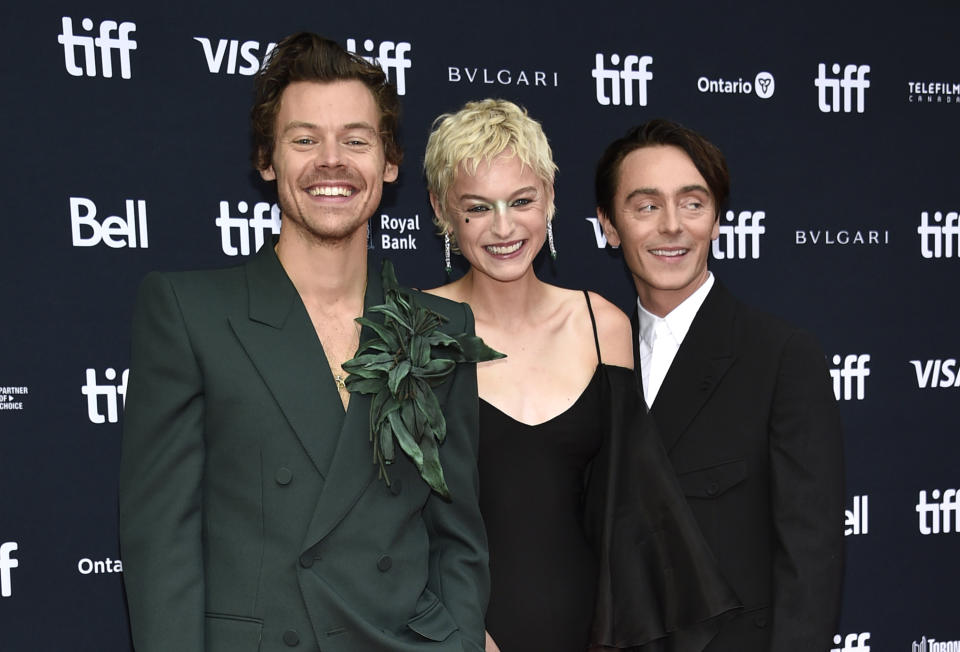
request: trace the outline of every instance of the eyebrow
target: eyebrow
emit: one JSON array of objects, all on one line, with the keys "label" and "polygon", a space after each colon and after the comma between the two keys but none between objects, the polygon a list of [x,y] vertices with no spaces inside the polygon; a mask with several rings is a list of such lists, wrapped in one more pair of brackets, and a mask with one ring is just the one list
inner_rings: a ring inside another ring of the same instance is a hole
[{"label": "eyebrow", "polygon": [[[508,196],[513,199],[518,196],[529,192],[538,193],[537,188],[533,186],[529,186],[518,189]],[[459,196],[459,200],[474,200],[488,202],[491,200],[481,195],[469,194],[464,194]]]},{"label": "eyebrow", "polygon": [[[346,124],[339,128],[343,131],[364,130],[376,134],[378,130],[368,123],[361,121]],[[286,133],[292,130],[299,129],[305,129],[312,130],[320,128],[317,124],[304,121],[290,121],[284,128],[282,133]]]},{"label": "eyebrow", "polygon": [[[633,190],[626,196],[624,201],[629,201],[634,197],[640,195],[644,195],[663,196],[664,194],[662,190],[652,187],[641,187]],[[683,194],[700,191],[710,196],[713,196],[709,189],[700,184],[691,184],[680,187],[677,194]]]}]

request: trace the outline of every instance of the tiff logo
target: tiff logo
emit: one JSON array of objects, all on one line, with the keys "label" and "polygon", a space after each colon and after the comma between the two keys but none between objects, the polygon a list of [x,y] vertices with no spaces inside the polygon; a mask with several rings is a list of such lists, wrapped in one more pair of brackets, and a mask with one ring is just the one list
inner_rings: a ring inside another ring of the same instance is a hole
[{"label": "tiff logo", "polygon": [[[230,216],[229,201],[219,201],[220,214],[215,220],[215,225],[220,228],[222,250],[228,256],[247,255],[251,254],[250,237],[251,230],[253,234],[254,246],[253,251],[258,251],[264,243],[264,235],[267,230],[274,234],[280,233],[280,209],[278,205],[265,202],[259,202],[253,205],[253,215],[249,218]],[[249,207],[246,201],[242,201],[237,203],[237,210],[240,215],[247,215]],[[239,247],[234,237],[234,232],[238,236]]]},{"label": "tiff logo", "polygon": [[924,361],[916,360],[909,361],[914,367],[919,389],[934,388],[943,388],[960,387],[960,375],[957,371],[957,359],[951,359],[941,360],[937,359]]},{"label": "tiff logo", "polygon": [[838,634],[833,637],[833,643],[839,647],[831,648],[830,652],[869,652],[872,648],[867,644],[870,638],[870,632],[865,633],[853,633],[843,636]]},{"label": "tiff logo", "polygon": [[845,510],[844,536],[859,535],[864,535],[869,534],[868,495],[853,496],[853,510]]},{"label": "tiff logo", "polygon": [[[945,215],[940,211],[934,211],[933,216],[934,225],[930,225],[928,212],[924,210],[921,214],[921,224],[917,229],[921,243],[921,253],[924,258],[960,257],[960,214],[955,211],[949,212]],[[938,226],[942,221],[944,226]]]},{"label": "tiff logo", "polygon": [[[842,111],[848,113],[853,112],[853,104],[852,97],[854,88],[856,92],[856,113],[863,113],[865,105],[865,90],[870,87],[870,82],[866,77],[870,70],[870,65],[847,64],[843,69],[843,78],[827,77],[825,63],[819,63],[818,68],[818,75],[815,81],[818,91],[819,110],[825,113]],[[840,64],[834,63],[831,68],[833,74],[838,75],[841,70]]]},{"label": "tiff logo", "polygon": [[[712,252],[715,259],[719,260],[736,258],[741,259],[751,258],[758,259],[760,255],[760,236],[765,233],[765,227],[759,223],[765,219],[765,211],[741,211],[736,217],[737,225],[720,225],[719,230],[719,236],[712,244]],[[732,223],[735,218],[734,211],[728,210],[725,215],[725,220]]]},{"label": "tiff logo", "polygon": [[[211,39],[203,37],[194,37],[194,40],[201,44],[210,74],[238,74],[246,76],[253,76],[261,67],[261,62],[266,60],[277,44],[272,42],[267,44],[263,51],[262,56],[259,51],[261,46],[259,42],[251,40],[241,42],[235,39],[218,39],[215,50]],[[238,57],[243,61],[243,65],[237,67]]]},{"label": "tiff logo", "polygon": [[[122,373],[119,384],[114,384],[118,373],[112,368],[107,368],[103,375],[108,382],[102,385],[98,384],[96,370],[89,368],[85,370],[86,378],[86,383],[82,386],[81,391],[87,398],[88,417],[92,423],[101,424],[105,422],[116,423],[119,419],[118,394],[125,403],[129,370],[125,369]],[[105,397],[106,415],[101,412],[101,404],[100,397]]]},{"label": "tiff logo", "polygon": [[[919,521],[918,526],[921,534],[925,535],[956,532],[960,532],[957,521],[958,509],[958,493],[956,489],[948,489],[942,492],[942,499],[940,490],[933,490],[930,495],[933,502],[927,502],[927,493],[924,489],[919,492],[919,501],[916,507]],[[951,512],[954,516],[951,521]]]},{"label": "tiff logo", "polygon": [[[862,400],[865,396],[865,378],[871,374],[867,364],[870,360],[870,354],[850,354],[843,357],[838,353],[832,357],[835,368],[831,368],[829,372],[833,381],[833,388],[836,400]],[[842,359],[843,366],[839,367]]]},{"label": "tiff logo", "polygon": [[[131,51],[137,49],[137,43],[130,36],[137,28],[133,22],[118,23],[113,20],[103,20],[99,26],[99,36],[75,35],[73,31],[73,20],[69,17],[62,17],[62,32],[58,37],[58,42],[63,45],[66,71],[73,76],[81,76],[85,74],[89,77],[97,77],[96,48],[100,50],[102,77],[113,78],[113,63],[112,50],[118,51],[121,78],[131,79]],[[85,17],[81,22],[82,29],[89,33],[94,29],[94,21]],[[78,65],[77,48],[82,52],[82,65]]]},{"label": "tiff logo", "polygon": [[102,242],[112,248],[148,248],[146,201],[129,199],[125,201],[125,219],[118,216],[108,216],[98,223],[96,205],[91,199],[83,197],[73,197],[69,198],[70,210],[72,242],[73,247],[92,247]]},{"label": "tiff logo", "polygon": [[[616,105],[621,105],[621,80],[623,89],[622,103],[628,107],[634,104],[634,87],[636,81],[637,93],[637,105],[642,106],[647,106],[647,82],[653,79],[653,73],[647,68],[653,61],[652,56],[645,56],[629,55],[623,58],[622,69],[618,67],[622,58],[617,54],[610,55],[610,62],[613,68],[607,69],[604,62],[604,53],[595,53],[595,66],[591,74],[596,80],[596,98],[599,104],[606,106],[611,104]],[[608,96],[608,87],[610,92]]]},{"label": "tiff logo", "polygon": [[10,597],[12,594],[11,569],[19,567],[18,560],[11,557],[11,553],[18,549],[18,544],[15,542],[4,542],[0,547],[0,597]]},{"label": "tiff logo", "polygon": [[[374,41],[366,38],[363,42],[364,52],[369,53],[361,56],[369,62],[380,66],[387,78],[395,83],[398,95],[405,95],[405,70],[412,67],[412,60],[405,55],[411,51],[411,44],[407,42],[384,41],[380,43],[375,57],[373,54],[375,47]],[[357,55],[356,40],[350,37],[347,41],[346,50]]]}]

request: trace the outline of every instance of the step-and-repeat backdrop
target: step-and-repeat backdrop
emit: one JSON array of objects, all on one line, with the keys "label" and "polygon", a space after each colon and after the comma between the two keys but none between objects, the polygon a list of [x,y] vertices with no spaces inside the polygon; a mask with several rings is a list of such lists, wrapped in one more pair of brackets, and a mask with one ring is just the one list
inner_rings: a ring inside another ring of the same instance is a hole
[{"label": "step-and-repeat backdrop", "polygon": [[298,29],[317,31],[378,62],[397,85],[404,105],[401,137],[407,154],[399,178],[370,224],[372,254],[391,256],[406,284],[429,288],[445,281],[440,240],[434,234],[420,167],[432,118],[472,99],[501,96],[523,104],[544,126],[558,162],[556,238],[559,260],[539,260],[541,278],[563,286],[595,289],[627,309],[635,296],[618,251],[607,246],[596,218],[592,193],[593,166],[606,144],[637,122],[662,115],[700,130],[723,149],[732,169],[733,188],[710,267],[741,298],[815,331],[824,346],[844,420],[847,469],[846,570],[842,617],[832,650],[934,651],[960,649],[956,590],[960,583],[958,284],[960,277],[960,53],[957,46],[960,6],[951,2],[805,4],[624,2],[388,2],[289,4],[241,2],[147,3],[55,0],[0,9],[4,51],[2,132],[4,207],[0,240],[0,649],[15,652],[124,652],[130,650],[116,529],[118,456],[128,366],[129,320],[137,284],[147,271],[236,265],[280,227],[275,197],[248,165],[248,116],[253,74],[277,40]]}]

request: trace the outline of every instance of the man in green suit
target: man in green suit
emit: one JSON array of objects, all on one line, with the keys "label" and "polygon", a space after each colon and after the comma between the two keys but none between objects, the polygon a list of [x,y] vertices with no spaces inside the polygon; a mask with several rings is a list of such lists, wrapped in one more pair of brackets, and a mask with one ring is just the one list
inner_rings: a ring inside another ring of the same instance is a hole
[{"label": "man in green suit", "polygon": [[[370,396],[346,391],[342,366],[371,333],[354,320],[385,300],[379,273],[367,263],[367,222],[381,200],[382,184],[396,180],[401,156],[396,139],[399,99],[381,70],[317,35],[300,33],[281,41],[258,76],[253,112],[254,161],[264,180],[276,182],[282,217],[281,234],[244,265],[215,271],[149,275],[142,285],[135,308],[131,370],[125,413],[120,485],[120,536],[133,641],[138,652],[266,652],[292,649],[329,652],[482,650],[488,583],[486,542],[477,502],[477,397],[475,367],[462,364],[434,391],[446,417],[446,439],[439,452],[451,499],[434,494],[405,455],[388,467],[390,484],[379,479],[370,444]],[[448,318],[442,329],[450,333],[474,332],[468,307],[417,293],[418,302]]]}]

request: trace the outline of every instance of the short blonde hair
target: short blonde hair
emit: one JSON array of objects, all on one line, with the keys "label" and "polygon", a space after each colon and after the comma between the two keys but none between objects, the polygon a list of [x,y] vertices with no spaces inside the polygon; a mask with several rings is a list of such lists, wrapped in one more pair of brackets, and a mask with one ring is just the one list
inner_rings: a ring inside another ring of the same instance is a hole
[{"label": "short blonde hair", "polygon": [[[436,197],[441,208],[445,205],[447,194],[455,181],[459,165],[464,163],[468,172],[473,176],[481,162],[489,162],[509,148],[525,165],[530,167],[548,190],[552,189],[557,168],[553,160],[550,146],[539,122],[529,117],[526,110],[510,101],[499,99],[485,99],[465,104],[457,113],[440,115],[433,121],[433,130],[429,137],[425,153],[424,168],[428,190]],[[450,231],[450,223],[444,214],[435,214],[434,221],[442,234]],[[556,207],[551,197],[546,216],[548,221],[552,220]]]}]

